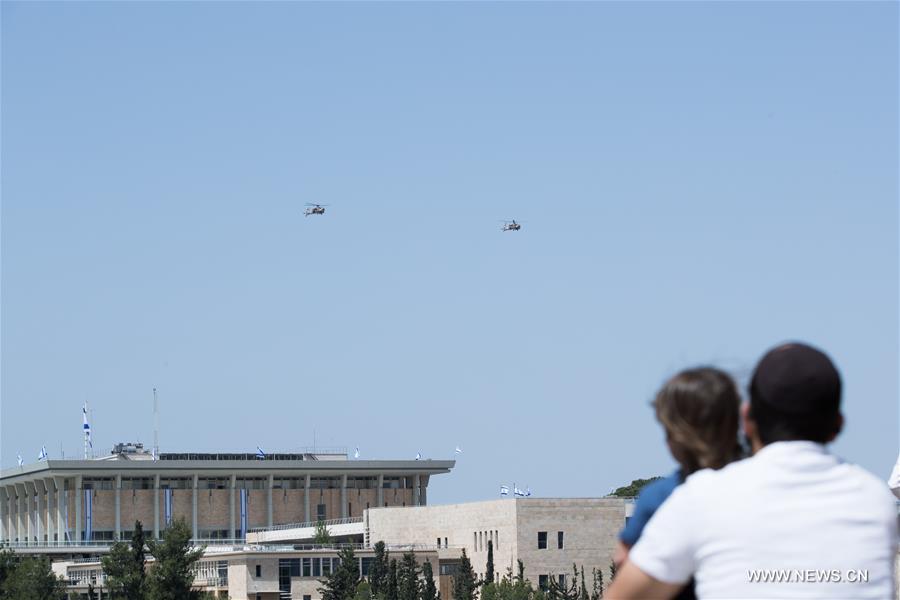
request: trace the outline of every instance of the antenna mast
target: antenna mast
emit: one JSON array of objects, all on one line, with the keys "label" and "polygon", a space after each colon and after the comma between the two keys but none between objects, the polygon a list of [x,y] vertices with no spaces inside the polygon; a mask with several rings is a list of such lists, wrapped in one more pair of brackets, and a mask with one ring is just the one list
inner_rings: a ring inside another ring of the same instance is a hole
[{"label": "antenna mast", "polygon": [[159,421],[158,416],[158,409],[157,390],[154,386],[153,391],[153,401],[154,423],[153,453],[153,457],[158,457],[159,453],[158,438]]}]

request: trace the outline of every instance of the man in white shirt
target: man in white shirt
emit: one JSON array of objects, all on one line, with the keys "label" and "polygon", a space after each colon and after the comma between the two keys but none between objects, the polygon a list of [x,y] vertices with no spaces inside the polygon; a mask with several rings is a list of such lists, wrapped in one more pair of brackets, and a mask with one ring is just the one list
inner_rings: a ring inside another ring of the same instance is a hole
[{"label": "man in white shirt", "polygon": [[716,471],[704,470],[689,477],[655,513],[604,597],[609,599],[671,598],[693,575],[697,598],[781,598],[883,599],[895,597],[893,568],[897,550],[897,513],[893,497],[884,482],[859,467],[842,462],[824,447],[837,436],[844,422],[840,412],[841,378],[825,353],[802,344],[787,344],[769,351],[757,366],[749,386],[750,402],[742,407],[743,426],[755,456]]}]

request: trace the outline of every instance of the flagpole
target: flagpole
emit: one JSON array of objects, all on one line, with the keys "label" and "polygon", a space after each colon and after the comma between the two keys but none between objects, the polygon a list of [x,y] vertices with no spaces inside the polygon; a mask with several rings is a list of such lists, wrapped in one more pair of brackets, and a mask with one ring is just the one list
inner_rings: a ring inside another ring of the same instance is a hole
[{"label": "flagpole", "polygon": [[[86,461],[88,458],[88,429],[83,427],[83,437],[84,435],[83,444],[83,457]],[[87,409],[88,403],[85,399],[83,409],[83,419],[85,423],[87,419]]]}]

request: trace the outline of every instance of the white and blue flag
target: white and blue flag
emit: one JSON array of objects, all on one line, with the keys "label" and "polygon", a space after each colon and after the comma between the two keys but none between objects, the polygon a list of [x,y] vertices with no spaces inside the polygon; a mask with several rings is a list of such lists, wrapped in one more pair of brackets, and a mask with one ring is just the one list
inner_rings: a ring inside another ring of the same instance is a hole
[{"label": "white and blue flag", "polygon": [[256,458],[260,460],[265,460],[266,456],[265,452],[258,446],[257,445],[257,449]]},{"label": "white and blue flag", "polygon": [[521,490],[514,484],[514,495],[517,497],[524,497],[525,493]]},{"label": "white and blue flag", "polygon": [[85,514],[85,518],[84,541],[92,541],[92,509],[93,489],[83,489],[84,496],[85,508],[84,507]]},{"label": "white and blue flag", "polygon": [[355,450],[354,457],[355,459],[359,459],[360,458],[360,454],[359,447],[356,447]]},{"label": "white and blue flag", "polygon": [[509,487],[506,485],[501,485],[500,488],[500,495],[503,496],[508,496],[509,494]]},{"label": "white and blue flag", "polygon": [[173,490],[170,488],[164,488],[164,522],[166,527],[170,526],[173,516]]},{"label": "white and blue flag", "polygon": [[248,490],[243,488],[240,491],[240,539],[246,539],[248,528]]},{"label": "white and blue flag", "polygon": [[39,454],[38,461],[42,461],[47,460],[48,456],[47,454],[46,447],[42,446],[41,452]]},{"label": "white and blue flag", "polygon": [[17,453],[17,459],[18,465],[19,467],[23,467],[24,463],[20,453]]},{"label": "white and blue flag", "polygon": [[421,455],[418,451],[415,458],[417,461],[421,459]]},{"label": "white and blue flag", "polygon": [[86,402],[83,406],[83,430],[85,438],[91,449],[92,447],[91,427],[88,421],[88,414]]},{"label": "white and blue flag", "polygon": [[526,487],[526,489],[524,495],[526,497],[530,497],[532,494],[530,487]]},{"label": "white and blue flag", "polygon": [[455,449],[455,454],[459,454],[463,453],[463,452],[460,446],[457,445]]}]

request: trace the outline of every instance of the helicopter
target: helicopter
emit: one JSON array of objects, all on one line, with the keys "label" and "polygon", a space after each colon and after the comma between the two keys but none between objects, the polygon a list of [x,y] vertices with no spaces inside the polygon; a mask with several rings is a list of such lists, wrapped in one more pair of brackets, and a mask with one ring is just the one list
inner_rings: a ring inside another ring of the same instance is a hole
[{"label": "helicopter", "polygon": [[503,221],[503,226],[501,231],[517,231],[521,229],[522,225],[514,220],[510,221]]},{"label": "helicopter", "polygon": [[325,209],[324,207],[329,205],[323,205],[306,203],[307,207],[304,212],[304,216],[317,215],[321,215],[325,214]]}]

